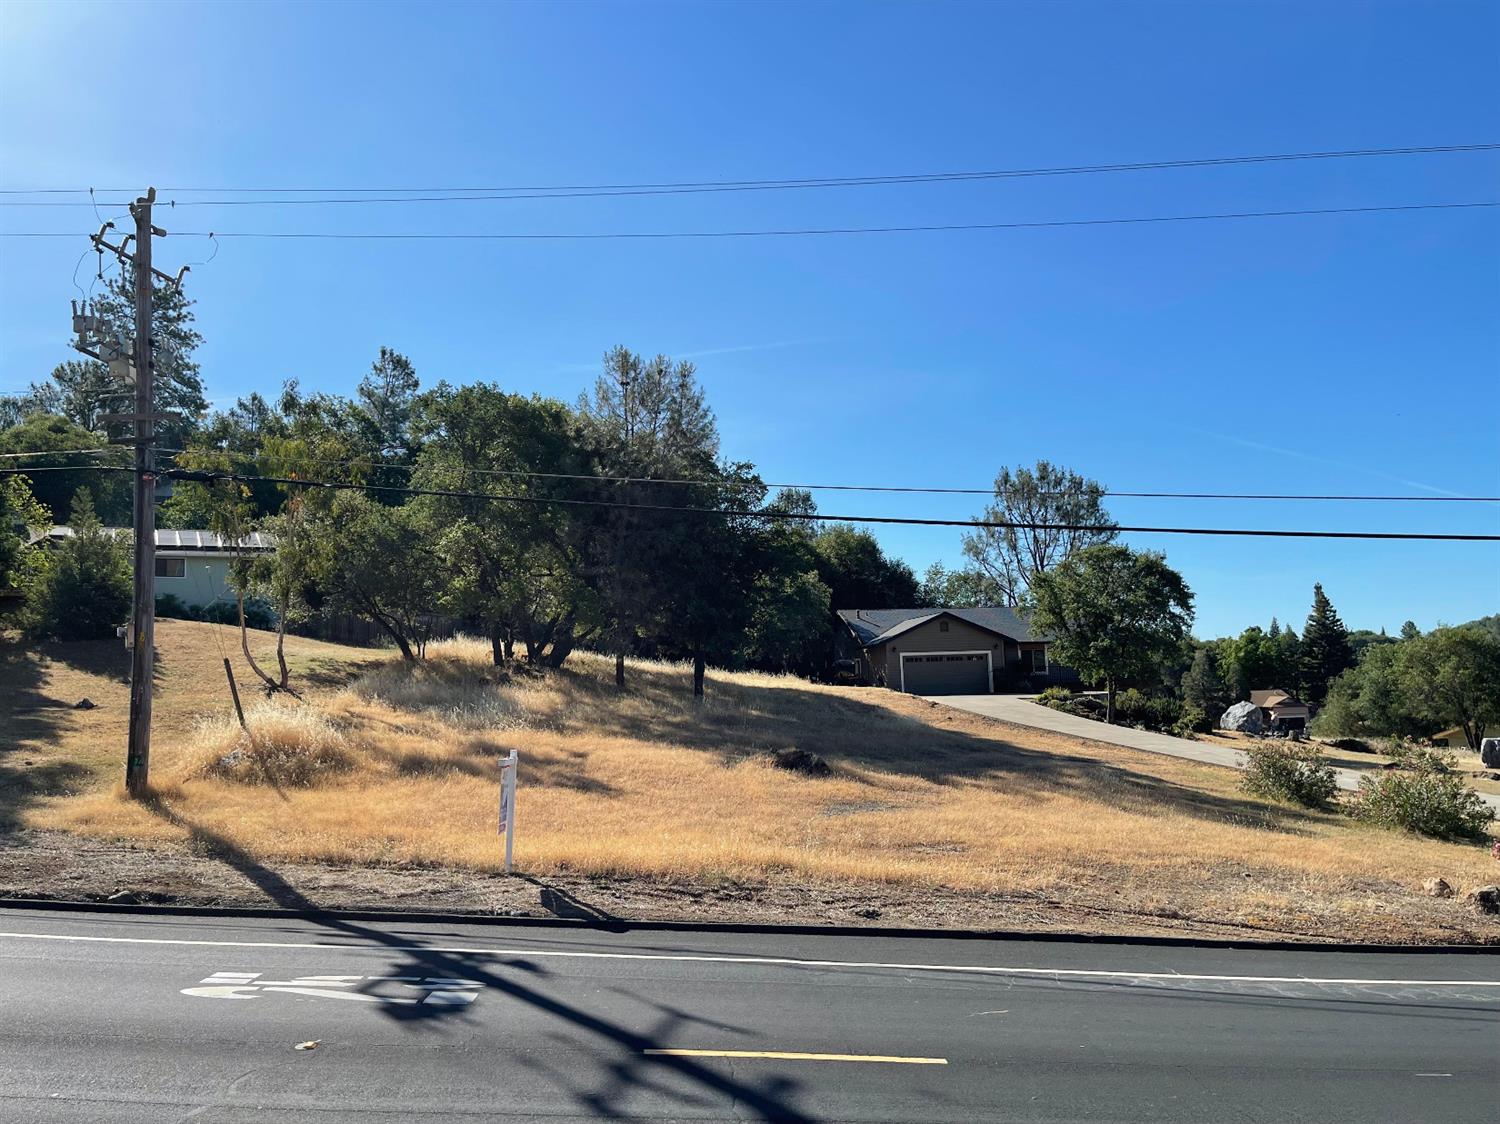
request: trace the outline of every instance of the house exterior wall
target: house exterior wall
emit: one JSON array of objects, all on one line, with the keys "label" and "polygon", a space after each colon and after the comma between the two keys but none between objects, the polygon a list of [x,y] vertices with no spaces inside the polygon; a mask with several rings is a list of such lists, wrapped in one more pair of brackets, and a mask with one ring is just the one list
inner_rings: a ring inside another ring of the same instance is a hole
[{"label": "house exterior wall", "polygon": [[158,550],[157,559],[179,558],[184,560],[184,575],[180,577],[156,576],[155,581],[156,594],[160,596],[173,595],[189,607],[202,608],[216,601],[234,603],[234,594],[229,585],[230,557],[221,555],[206,555],[202,553]]},{"label": "house exterior wall", "polygon": [[884,671],[886,685],[899,691],[901,682],[900,653],[988,651],[995,665],[999,667],[1003,654],[1003,644],[1000,637],[962,621],[950,618],[946,620],[949,630],[943,631],[940,626],[944,621],[930,621],[895,637],[886,643],[869,650],[872,668],[870,681],[878,682],[879,672]]},{"label": "house exterior wall", "polygon": [[866,683],[900,689],[901,680],[900,653],[987,651],[991,657],[994,688],[999,691],[1033,689],[1051,685],[1076,685],[1080,678],[1073,669],[1061,666],[1049,659],[1046,675],[1033,674],[1021,666],[1022,650],[1047,650],[1048,644],[1038,641],[1021,643],[974,626],[965,621],[946,617],[948,631],[942,631],[943,619],[929,621],[878,645],[864,650],[846,628],[835,640],[836,658],[857,660],[857,675]]}]

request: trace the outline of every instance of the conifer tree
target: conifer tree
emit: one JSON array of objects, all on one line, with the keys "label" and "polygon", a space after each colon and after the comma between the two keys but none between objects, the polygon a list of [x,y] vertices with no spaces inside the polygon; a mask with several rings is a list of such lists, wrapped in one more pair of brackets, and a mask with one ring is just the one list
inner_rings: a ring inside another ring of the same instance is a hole
[{"label": "conifer tree", "polygon": [[1326,698],[1330,681],[1354,664],[1348,631],[1319,583],[1315,584],[1313,605],[1303,633],[1300,648],[1303,688],[1307,702],[1320,706]]}]

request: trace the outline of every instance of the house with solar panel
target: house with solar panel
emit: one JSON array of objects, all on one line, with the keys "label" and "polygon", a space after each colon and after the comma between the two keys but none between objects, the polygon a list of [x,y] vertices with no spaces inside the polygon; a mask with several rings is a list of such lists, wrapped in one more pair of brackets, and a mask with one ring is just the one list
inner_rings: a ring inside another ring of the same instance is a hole
[{"label": "house with solar panel", "polygon": [[[207,530],[157,529],[156,533],[155,588],[158,597],[172,596],[189,609],[204,609],[216,603],[233,605],[236,597],[229,582],[231,564],[236,557],[272,553],[274,545],[269,537],[260,533],[251,533],[236,543]],[[74,534],[71,527],[60,525],[52,528],[46,537],[57,542]],[[129,528],[105,528],[110,534],[129,535]]]},{"label": "house with solar panel", "polygon": [[1050,656],[1051,638],[1033,631],[1024,615],[1005,607],[872,609],[841,609],[837,613],[844,626],[836,643],[837,656],[853,666],[847,669],[855,681],[920,695],[980,694],[1001,691],[1039,691],[1051,685],[1075,685],[1080,681],[1077,672],[1059,664]]}]

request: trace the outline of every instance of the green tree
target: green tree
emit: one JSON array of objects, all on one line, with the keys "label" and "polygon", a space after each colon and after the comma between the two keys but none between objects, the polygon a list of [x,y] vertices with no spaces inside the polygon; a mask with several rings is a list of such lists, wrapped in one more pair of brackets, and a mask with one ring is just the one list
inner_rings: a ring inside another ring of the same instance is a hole
[{"label": "green tree", "polygon": [[33,497],[28,477],[22,475],[0,476],[0,619],[12,616],[20,609],[28,578],[33,574],[40,552],[38,548],[31,545],[33,538],[50,530],[52,523],[50,512]]},{"label": "green tree", "polygon": [[817,510],[809,491],[783,488],[764,508],[765,516],[758,541],[762,561],[755,580],[752,609],[743,656],[753,666],[765,669],[806,673],[821,669],[827,659],[833,618],[831,590],[819,575],[818,536],[810,521],[799,517],[814,514]]},{"label": "green tree", "polygon": [[1313,605],[1305,626],[1301,643],[1301,662],[1303,685],[1306,701],[1315,706],[1321,705],[1326,699],[1329,683],[1344,671],[1355,665],[1348,632],[1320,584],[1315,584]]},{"label": "green tree", "polygon": [[381,460],[402,467],[378,467],[372,470],[371,483],[400,486],[408,482],[403,467],[411,464],[414,458],[412,420],[419,384],[415,369],[407,357],[386,347],[381,347],[376,361],[357,389],[358,408],[366,421],[369,432],[367,442],[373,455]]},{"label": "green tree", "polygon": [[422,445],[413,481],[421,487],[479,495],[431,497],[426,502],[439,533],[435,546],[445,571],[444,608],[480,624],[490,639],[495,663],[510,659],[517,638],[525,644],[528,662],[559,667],[577,643],[597,635],[601,622],[594,591],[599,576],[590,569],[595,535],[607,513],[595,508],[543,502],[552,499],[609,498],[609,488],[588,479],[594,467],[573,411],[556,400],[510,394],[485,383],[456,389],[442,384],[419,399],[414,425]]},{"label": "green tree", "polygon": [[43,452],[51,455],[16,460],[17,466],[49,465],[49,471],[35,474],[32,492],[57,520],[71,509],[74,496],[80,489],[87,489],[98,516],[110,526],[129,523],[131,510],[131,479],[129,473],[99,469],[101,465],[123,466],[129,462],[125,450],[110,447],[103,437],[55,414],[33,414],[0,434],[0,453]]},{"label": "green tree", "polygon": [[830,589],[833,609],[872,608],[908,608],[918,605],[921,594],[914,573],[904,561],[887,557],[872,533],[848,524],[826,524],[815,536],[815,547],[820,578]]},{"label": "green tree", "polygon": [[951,608],[988,606],[1008,603],[1005,592],[983,571],[972,567],[959,570],[949,570],[940,562],[933,562],[922,577],[917,604],[924,607],[942,607]]},{"label": "green tree", "polygon": [[1258,626],[1249,626],[1238,636],[1221,642],[1221,668],[1229,691],[1235,701],[1247,700],[1251,691],[1278,686],[1280,639],[1274,640]]},{"label": "green tree", "polygon": [[70,519],[72,534],[63,540],[28,591],[28,602],[25,612],[27,630],[31,635],[69,641],[113,638],[116,628],[128,618],[133,597],[131,552],[127,536],[111,534],[99,523],[86,487],[75,492]]},{"label": "green tree", "polygon": [[1287,625],[1273,640],[1274,656],[1273,660],[1274,676],[1274,685],[1290,691],[1296,691],[1301,681],[1301,642],[1295,630]]},{"label": "green tree", "polygon": [[[155,411],[167,419],[156,427],[159,445],[170,448],[183,448],[208,409],[202,379],[194,354],[203,339],[194,326],[193,301],[175,284],[155,284],[152,293],[153,383]],[[132,391],[110,378],[104,365],[92,360],[62,364],[52,374],[81,423],[103,411],[116,411],[122,402],[133,404]],[[109,281],[103,295],[94,301],[94,312],[104,319],[108,334],[133,339],[135,332],[134,269],[128,266]]]},{"label": "green tree", "polygon": [[1115,524],[1102,505],[1106,492],[1101,484],[1041,459],[1033,468],[1002,469],[995,479],[993,501],[984,509],[979,522],[1018,524],[1010,527],[979,527],[963,536],[963,551],[974,567],[988,579],[999,603],[1012,606],[1022,603],[1036,575],[1046,572],[1077,551],[1088,546],[1112,541],[1116,535]]},{"label": "green tree", "polygon": [[1314,731],[1320,735],[1367,737],[1375,736],[1420,737],[1429,735],[1439,728],[1414,714],[1400,679],[1399,656],[1401,645],[1381,645],[1367,648],[1355,667],[1344,672],[1331,683],[1324,703],[1313,724]]},{"label": "green tree", "polygon": [[414,662],[424,654],[429,622],[438,592],[438,569],[430,527],[423,519],[421,509],[413,506],[385,508],[361,493],[345,491],[307,523],[312,577],[332,606],[364,617],[376,624],[397,647],[405,661]]},{"label": "green tree", "polygon": [[1412,620],[1406,620],[1402,625],[1400,631],[1400,640],[1411,640],[1421,636],[1421,631]]},{"label": "green tree", "polygon": [[1477,753],[1487,730],[1500,720],[1500,641],[1478,627],[1440,628],[1399,645],[1397,663],[1400,687],[1407,712],[1437,728],[1454,724],[1463,730],[1469,747]]},{"label": "green tree", "polygon": [[1211,720],[1216,720],[1229,705],[1229,695],[1219,668],[1216,649],[1208,644],[1196,649],[1191,666],[1182,678],[1181,689],[1184,703],[1198,708]]},{"label": "green tree", "polygon": [[1031,584],[1034,607],[1032,625],[1036,631],[1053,636],[1057,660],[1078,670],[1084,678],[1105,683],[1107,693],[1106,721],[1114,722],[1116,688],[1123,679],[1150,675],[1186,638],[1193,616],[1193,596],[1181,575],[1166,565],[1162,554],[1134,551],[1122,545],[1097,544],[1079,550],[1050,570],[1036,575]]},{"label": "green tree", "polygon": [[681,653],[693,661],[693,697],[702,698],[707,662],[726,663],[742,648],[756,608],[757,583],[767,565],[761,549],[765,543],[757,516],[741,514],[760,505],[754,491],[764,492],[758,481],[740,473],[727,473],[723,484],[713,489],[695,488],[692,506],[712,508],[716,513],[674,517],[677,546],[662,553],[660,618],[653,632],[667,654]]},{"label": "green tree", "polygon": [[674,541],[672,515],[631,509],[655,506],[687,506],[694,486],[666,481],[711,481],[716,478],[719,440],[716,421],[691,363],[658,355],[649,360],[619,345],[604,355],[604,368],[591,393],[581,397],[577,409],[602,475],[619,479],[609,488],[615,508],[599,508],[587,571],[593,576],[600,602],[609,618],[609,639],[616,656],[616,687],[625,687],[625,656],[635,649],[667,591],[661,579],[666,572],[666,552]]},{"label": "green tree", "polygon": [[816,652],[810,652],[828,633],[831,593],[815,569],[789,573],[778,567],[758,574],[752,596],[752,612],[747,630],[745,651],[747,658],[753,665],[779,671],[806,670],[817,660]]}]

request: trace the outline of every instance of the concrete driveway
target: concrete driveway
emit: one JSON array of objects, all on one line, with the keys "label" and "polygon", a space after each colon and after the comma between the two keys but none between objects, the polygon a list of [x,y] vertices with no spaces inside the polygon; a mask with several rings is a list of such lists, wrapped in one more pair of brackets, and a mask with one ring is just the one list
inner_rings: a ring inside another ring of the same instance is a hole
[{"label": "concrete driveway", "polygon": [[[1241,768],[1245,765],[1245,754],[1237,749],[1128,727],[1108,725],[1035,704],[1030,696],[993,694],[962,696],[931,696],[928,700],[980,715],[1034,728],[1070,735],[1089,740],[1221,766]],[[1357,791],[1363,771],[1336,767],[1335,774],[1340,789]],[[1481,799],[1500,813],[1500,796],[1480,793]]]}]

